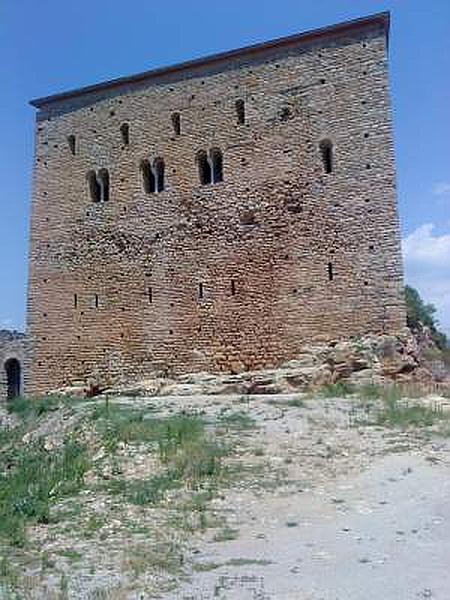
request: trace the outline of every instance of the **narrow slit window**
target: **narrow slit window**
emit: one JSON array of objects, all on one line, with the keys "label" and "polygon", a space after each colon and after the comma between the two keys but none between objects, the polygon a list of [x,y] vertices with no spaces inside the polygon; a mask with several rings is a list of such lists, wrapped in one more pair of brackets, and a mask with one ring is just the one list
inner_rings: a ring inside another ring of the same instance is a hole
[{"label": "narrow slit window", "polygon": [[95,294],[94,305],[95,303],[95,308],[98,308],[99,306],[99,298],[98,294]]},{"label": "narrow slit window", "polygon": [[212,179],[211,167],[209,163],[207,155],[205,151],[200,151],[197,155],[197,160],[199,172],[199,177],[201,185],[206,185],[211,183]]},{"label": "narrow slit window", "polygon": [[324,170],[326,174],[332,173],[333,169],[333,143],[329,140],[322,140],[320,143],[320,149],[323,165]]},{"label": "narrow slit window", "polygon": [[162,158],[157,158],[154,162],[154,167],[155,189],[156,192],[160,192],[164,191],[165,187],[165,166],[164,162]]},{"label": "narrow slit window", "polygon": [[74,295],[74,308],[76,309],[78,306],[78,297],[76,293]]},{"label": "narrow slit window", "polygon": [[153,302],[153,292],[152,287],[149,287],[148,290],[148,298],[149,304],[152,304]]},{"label": "narrow slit window", "polygon": [[332,262],[328,262],[328,277],[329,281],[332,281],[334,279],[333,264]]},{"label": "narrow slit window", "polygon": [[149,161],[145,160],[141,162],[141,170],[142,174],[144,191],[148,194],[154,193],[156,188],[155,183],[155,179],[154,174],[151,168]]},{"label": "narrow slit window", "polygon": [[236,294],[236,289],[235,280],[232,279],[231,282],[231,295],[235,296],[234,295]]},{"label": "narrow slit window", "polygon": [[75,155],[76,153],[76,140],[75,135],[69,135],[67,139],[68,143],[69,149],[72,155]]},{"label": "narrow slit window", "polygon": [[173,129],[175,136],[180,136],[181,134],[181,117],[180,113],[173,113],[171,117]]},{"label": "narrow slit window", "polygon": [[201,281],[198,285],[198,295],[199,299],[202,299],[204,295],[203,283]]},{"label": "narrow slit window", "polygon": [[101,201],[101,189],[95,171],[90,171],[87,175],[87,177],[89,188],[90,197],[93,202],[97,203]]},{"label": "narrow slit window", "polygon": [[210,153],[211,160],[212,166],[212,182],[214,183],[223,182],[223,163],[222,154],[219,149],[212,149]]},{"label": "narrow slit window", "polygon": [[237,123],[240,124],[245,124],[245,105],[244,100],[240,99],[235,102],[235,106],[237,119]]},{"label": "narrow slit window", "polygon": [[120,128],[120,130],[123,146],[128,146],[130,141],[129,132],[129,124],[127,123],[123,123]]},{"label": "narrow slit window", "polygon": [[109,201],[110,193],[110,188],[109,173],[107,169],[101,169],[98,174],[98,178],[100,186],[100,197],[102,202],[106,202]]}]

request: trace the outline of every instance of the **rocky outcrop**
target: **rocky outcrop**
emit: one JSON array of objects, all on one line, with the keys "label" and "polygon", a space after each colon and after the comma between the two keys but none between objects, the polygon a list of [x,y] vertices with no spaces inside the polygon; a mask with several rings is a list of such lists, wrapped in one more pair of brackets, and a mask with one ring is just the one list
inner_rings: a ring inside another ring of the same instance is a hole
[{"label": "rocky outcrop", "polygon": [[305,346],[297,358],[286,363],[275,369],[228,374],[192,373],[173,379],[165,377],[154,376],[133,385],[120,386],[104,391],[110,394],[133,395],[164,395],[255,394],[271,394],[286,393],[309,389],[316,389],[328,384],[343,382],[355,385],[375,384],[386,385],[392,382],[431,385],[437,382],[450,386],[450,372],[443,367],[441,376],[438,380],[423,355],[423,349],[408,329],[400,335],[395,336],[383,335],[370,335],[350,340]]}]

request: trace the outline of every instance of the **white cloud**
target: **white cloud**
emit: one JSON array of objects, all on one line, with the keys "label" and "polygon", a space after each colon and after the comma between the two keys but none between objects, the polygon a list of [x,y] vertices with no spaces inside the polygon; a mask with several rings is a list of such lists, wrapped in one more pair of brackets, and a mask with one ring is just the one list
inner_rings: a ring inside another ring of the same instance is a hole
[{"label": "white cloud", "polygon": [[450,183],[448,182],[438,182],[433,188],[433,194],[439,196],[449,196],[450,198]]},{"label": "white cloud", "polygon": [[0,318],[0,329],[11,329],[12,327],[13,322],[12,319],[8,318]]},{"label": "white cloud", "polygon": [[443,328],[450,334],[450,232],[439,235],[434,235],[434,225],[430,223],[421,226],[403,239],[402,245],[404,260],[406,282],[418,289],[424,301],[433,303],[438,310],[437,316]]}]

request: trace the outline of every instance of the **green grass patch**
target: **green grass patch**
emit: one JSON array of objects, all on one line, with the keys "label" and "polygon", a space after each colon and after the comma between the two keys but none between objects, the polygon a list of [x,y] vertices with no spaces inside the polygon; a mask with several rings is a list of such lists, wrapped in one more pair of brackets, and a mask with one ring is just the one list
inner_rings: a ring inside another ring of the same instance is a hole
[{"label": "green grass patch", "polygon": [[67,396],[50,395],[46,396],[28,398],[20,397],[16,398],[8,402],[7,409],[10,414],[15,414],[25,421],[33,420],[48,413],[53,412],[62,407],[69,407],[84,402],[84,398],[79,398]]},{"label": "green grass patch", "polygon": [[400,401],[393,396],[386,399],[382,410],[378,412],[376,420],[377,425],[405,428],[408,427],[427,427],[431,426],[437,421],[445,417],[441,412],[430,407],[424,406],[417,404],[409,404],[408,402]]},{"label": "green grass patch", "polygon": [[177,415],[172,417],[162,418],[149,417],[143,411],[107,404],[96,405],[92,412],[92,418],[96,423],[104,445],[109,452],[116,452],[119,443],[127,444],[144,442],[157,444],[161,460],[166,461],[178,452],[179,447],[190,441],[195,440],[203,435],[205,425],[202,419],[194,415]]},{"label": "green grass patch", "polygon": [[123,494],[131,503],[139,505],[156,504],[162,501],[167,491],[183,487],[197,491],[214,487],[222,472],[222,458],[226,453],[226,449],[207,433],[206,422],[196,415],[178,415],[170,417],[145,419],[142,413],[134,413],[114,410],[109,412],[109,417],[101,416],[100,428],[103,433],[105,443],[110,449],[120,441],[127,443],[143,441],[155,446],[164,470],[150,478],[130,481],[118,479],[108,482],[107,489],[112,494]]},{"label": "green grass patch", "polygon": [[75,494],[82,488],[84,475],[90,466],[86,447],[69,438],[61,448],[49,451],[45,449],[41,440],[13,449],[0,455],[0,536],[7,538],[13,544],[21,545],[25,543],[25,528],[28,523],[48,523],[50,519],[50,506],[63,497]]}]

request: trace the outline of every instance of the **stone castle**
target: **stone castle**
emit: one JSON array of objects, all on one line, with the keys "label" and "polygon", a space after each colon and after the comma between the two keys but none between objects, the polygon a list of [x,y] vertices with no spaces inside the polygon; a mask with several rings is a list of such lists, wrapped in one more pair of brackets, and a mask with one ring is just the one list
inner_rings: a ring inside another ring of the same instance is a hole
[{"label": "stone castle", "polygon": [[296,357],[305,342],[343,339],[369,333],[396,333],[405,323],[387,58],[389,15],[384,13],[32,101],[37,113],[28,306],[29,363],[25,383],[29,394],[81,383],[99,388],[154,372],[177,374],[195,371],[236,372],[273,366]]}]

